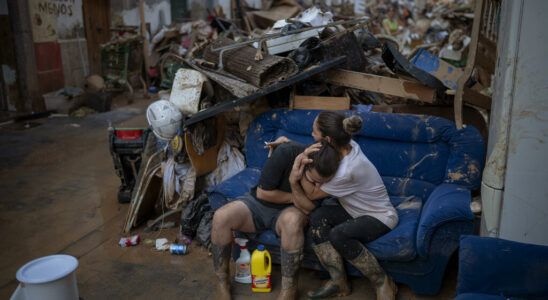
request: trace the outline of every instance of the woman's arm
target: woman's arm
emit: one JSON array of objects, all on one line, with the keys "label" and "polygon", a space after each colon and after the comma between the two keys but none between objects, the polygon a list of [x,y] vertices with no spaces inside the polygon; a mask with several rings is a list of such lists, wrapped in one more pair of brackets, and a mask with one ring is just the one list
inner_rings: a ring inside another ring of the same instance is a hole
[{"label": "woman's arm", "polygon": [[309,198],[305,195],[303,190],[299,182],[298,181],[296,182],[291,182],[291,184],[293,200],[294,205],[307,215],[313,210],[316,208],[316,207]]},{"label": "woman's arm", "polygon": [[331,195],[329,195],[329,194],[320,189],[321,184],[314,184],[307,180],[305,176],[302,176],[304,177],[300,180],[300,184],[306,196],[311,200],[317,200],[325,198]]}]

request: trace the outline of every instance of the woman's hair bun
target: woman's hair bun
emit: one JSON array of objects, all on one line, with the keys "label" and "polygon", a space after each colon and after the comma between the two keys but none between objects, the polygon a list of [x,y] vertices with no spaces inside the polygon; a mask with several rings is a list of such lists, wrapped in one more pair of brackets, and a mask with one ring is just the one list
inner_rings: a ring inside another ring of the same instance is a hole
[{"label": "woman's hair bun", "polygon": [[361,129],[363,121],[362,120],[359,116],[355,115],[352,116],[344,119],[343,122],[343,128],[345,132],[351,135],[357,134]]}]

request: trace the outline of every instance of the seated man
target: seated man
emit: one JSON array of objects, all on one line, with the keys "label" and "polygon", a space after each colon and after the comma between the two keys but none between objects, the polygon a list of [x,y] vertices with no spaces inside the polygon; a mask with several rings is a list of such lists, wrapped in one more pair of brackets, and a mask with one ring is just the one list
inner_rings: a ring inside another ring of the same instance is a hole
[{"label": "seated man", "polygon": [[304,152],[306,146],[298,143],[287,143],[279,146],[265,164],[256,187],[252,188],[250,192],[225,205],[216,211],[213,218],[211,236],[212,241],[211,250],[213,257],[214,269],[219,281],[217,287],[217,294],[215,299],[230,299],[229,270],[229,263],[232,246],[232,230],[249,233],[260,233],[269,229],[273,230],[281,239],[281,256],[282,290],[277,299],[296,299],[297,291],[297,272],[301,261],[304,241],[304,228],[307,223],[306,215],[316,207],[307,197],[295,197],[292,193],[291,185],[296,186],[303,180],[304,174],[318,178],[326,182],[336,173],[340,160],[338,152],[326,141],[315,147],[311,147]]}]

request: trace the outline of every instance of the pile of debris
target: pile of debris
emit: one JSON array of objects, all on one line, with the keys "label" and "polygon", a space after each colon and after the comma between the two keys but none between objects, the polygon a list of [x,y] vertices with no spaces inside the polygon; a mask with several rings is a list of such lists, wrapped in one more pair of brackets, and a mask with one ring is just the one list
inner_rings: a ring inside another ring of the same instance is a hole
[{"label": "pile of debris", "polygon": [[[371,1],[365,6],[344,4],[332,7],[303,7],[291,0],[266,1],[260,10],[251,8],[243,1],[235,0],[231,19],[226,19],[219,5],[208,19],[167,26],[154,35],[144,55],[150,55],[151,67],[148,74],[154,87],[160,90],[160,100],[151,104],[147,110],[147,118],[154,134],[150,134],[152,151],[143,156],[132,187],[131,205],[124,229],[128,232],[154,214],[143,212],[159,205],[172,211],[181,211],[186,207],[184,215],[191,215],[196,208],[188,203],[204,202],[201,192],[245,168],[244,143],[245,132],[252,119],[261,112],[278,107],[293,109],[328,109],[396,112],[393,108],[395,104],[436,105],[452,105],[460,81],[465,82],[465,88],[490,96],[491,73],[480,66],[475,68],[471,77],[464,78],[471,45],[477,44],[478,35],[471,34],[475,15],[480,15],[472,0],[416,1]],[[211,220],[211,213],[201,205],[200,215],[207,216],[205,227]],[[181,229],[188,234],[195,234],[195,230]],[[116,39],[115,44],[124,43],[125,39]]]}]

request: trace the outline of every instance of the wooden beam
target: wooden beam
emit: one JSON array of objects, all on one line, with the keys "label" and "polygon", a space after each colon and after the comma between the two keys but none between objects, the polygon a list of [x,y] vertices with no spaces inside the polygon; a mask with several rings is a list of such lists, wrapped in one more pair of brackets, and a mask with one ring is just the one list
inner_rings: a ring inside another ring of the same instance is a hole
[{"label": "wooden beam", "polygon": [[492,98],[488,96],[482,94],[472,89],[465,87],[464,86],[463,97],[463,101],[470,104],[489,110],[491,110],[491,108]]},{"label": "wooden beam", "polygon": [[479,34],[482,17],[483,2],[484,1],[480,0],[475,2],[474,16],[474,20],[472,29],[471,42],[469,48],[467,63],[463,73],[457,82],[456,95],[454,99],[454,109],[456,128],[459,130],[463,128],[462,114],[463,98],[465,84],[470,77],[475,63],[477,51]]},{"label": "wooden beam", "polygon": [[350,99],[347,97],[333,97],[311,96],[301,96],[295,95],[293,109],[304,109],[338,110],[348,110],[350,107]]},{"label": "wooden beam", "polygon": [[401,79],[386,77],[370,74],[338,69],[326,72],[327,82],[347,87],[400,97],[422,101],[422,102],[433,103],[436,98],[436,90],[422,84]]}]

